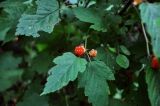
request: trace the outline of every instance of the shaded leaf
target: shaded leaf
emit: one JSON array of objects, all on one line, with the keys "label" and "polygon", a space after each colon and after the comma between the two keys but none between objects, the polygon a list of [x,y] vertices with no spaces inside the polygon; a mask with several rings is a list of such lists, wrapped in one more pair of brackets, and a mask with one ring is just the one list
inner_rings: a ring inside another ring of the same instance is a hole
[{"label": "shaded leaf", "polygon": [[39,55],[35,57],[31,63],[30,71],[31,69],[31,71],[35,71],[39,73],[40,74],[46,73],[51,66],[53,56],[50,56],[52,55],[46,52],[42,53],[39,54]]},{"label": "shaded leaf", "polygon": [[115,54],[109,51],[110,50],[105,50],[105,48],[99,48],[97,49],[98,53],[96,57],[96,59],[101,61],[105,62],[105,64],[113,70],[119,67],[117,67],[118,65],[117,66],[115,59],[116,61],[116,55],[113,55]]},{"label": "shaded leaf", "polygon": [[4,17],[3,15],[3,18],[0,18],[0,26],[1,24],[0,29],[0,40],[5,40],[7,36],[7,32],[12,28],[14,24],[17,24],[18,20],[20,17],[23,12],[24,14],[24,12],[27,7],[27,6],[22,3],[26,0],[5,0],[7,1],[2,1],[4,2],[0,3],[0,7],[2,7],[4,12],[7,13]]},{"label": "shaded leaf", "polygon": [[0,71],[10,70],[18,68],[18,66],[21,62],[21,58],[17,57],[14,57],[11,52],[7,52],[3,54],[0,54]]},{"label": "shaded leaf", "polygon": [[81,21],[86,22],[94,24],[89,27],[91,28],[98,31],[106,32],[107,31],[103,24],[103,22],[101,18],[101,15],[98,13],[99,12],[93,9],[87,8],[77,7],[79,8],[76,8],[73,10],[77,18]]},{"label": "shaded leaf", "polygon": [[14,84],[19,80],[20,80],[21,76],[23,72],[23,71],[19,69],[15,70],[17,69],[11,69],[13,70],[0,71],[0,82],[1,88],[0,86],[0,91],[4,91],[10,87]]},{"label": "shaded leaf", "polygon": [[45,96],[39,96],[39,94],[33,93],[33,94],[25,98],[24,99],[23,101],[18,103],[17,106],[49,106],[47,99]]}]

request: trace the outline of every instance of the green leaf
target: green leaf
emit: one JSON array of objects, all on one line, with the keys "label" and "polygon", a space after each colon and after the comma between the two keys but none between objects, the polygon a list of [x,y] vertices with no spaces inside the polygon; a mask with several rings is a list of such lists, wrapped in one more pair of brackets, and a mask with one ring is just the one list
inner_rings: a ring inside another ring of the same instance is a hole
[{"label": "green leaf", "polygon": [[7,52],[5,53],[0,55],[0,71],[10,70],[18,68],[19,63],[20,65],[21,60],[22,59],[18,57],[14,57],[11,52]]},{"label": "green leaf", "polygon": [[140,8],[141,12],[141,18],[144,24],[145,22],[146,26],[146,27],[149,34],[151,38],[153,48],[154,54],[158,57],[160,57],[160,35],[159,37],[160,31],[160,27],[157,22],[157,19],[160,18],[160,11],[159,13],[160,7],[160,3],[142,3],[139,8]]},{"label": "green leaf", "polygon": [[130,52],[125,46],[121,45],[120,48],[123,54],[124,53],[125,55],[129,55],[128,56],[132,54]]},{"label": "green leaf", "polygon": [[63,55],[56,58],[55,58],[53,62],[57,65],[55,66],[54,67],[50,69],[49,74],[50,74],[48,78],[47,77],[47,82],[44,89],[43,93],[40,95],[48,94],[46,93],[54,92],[67,85],[70,81],[74,81],[76,79],[79,72],[84,72],[86,68],[87,61],[84,59],[77,57],[73,54],[69,52],[65,53]]},{"label": "green leaf", "polygon": [[4,91],[10,87],[14,84],[19,80],[20,80],[21,76],[23,72],[24,71],[17,69],[19,70],[15,69],[16,70],[13,69],[11,70],[0,71],[0,82],[1,88],[0,86],[0,91]]},{"label": "green leaf", "polygon": [[146,82],[148,86],[148,93],[150,101],[152,106],[160,106],[160,71],[159,70],[157,71],[153,70],[150,68],[149,67],[146,71]]},{"label": "green leaf", "polygon": [[32,72],[35,71],[40,74],[42,74],[47,73],[48,69],[52,66],[51,62],[52,63],[53,56],[50,56],[52,55],[46,52],[43,52],[41,53],[37,56],[35,57],[31,63],[31,67],[29,68]]},{"label": "green leaf", "polygon": [[107,31],[103,24],[103,22],[101,18],[102,18],[98,11],[94,10],[95,9],[85,8],[80,7],[76,8],[73,10],[77,18],[81,21],[86,22],[94,24],[89,27],[91,28],[98,31],[106,32]]},{"label": "green leaf", "polygon": [[41,36],[37,33],[40,31],[44,31],[50,33],[52,32],[55,25],[60,21],[59,16],[59,5],[57,0],[39,0],[36,2],[38,6],[37,9],[37,11],[35,15],[31,15],[23,14],[19,21],[19,24],[17,26],[16,35],[23,35],[36,37]]},{"label": "green leaf", "polygon": [[18,103],[17,106],[49,106],[47,99],[47,97],[46,99],[44,95],[43,97],[41,96],[38,95],[40,94],[34,93],[33,94],[25,98],[24,99],[23,101]]},{"label": "green leaf", "polygon": [[92,106],[107,106],[108,102],[108,96],[109,90],[108,85],[106,81],[107,80],[114,80],[114,76],[111,69],[105,65],[106,64],[100,61],[93,61],[87,64],[87,66],[86,71],[80,76],[79,81],[79,87],[84,87],[85,89],[85,95],[88,96],[88,100],[94,105]]},{"label": "green leaf", "polygon": [[129,66],[129,61],[127,57],[125,55],[119,54],[116,58],[116,60],[117,64],[123,68],[127,69]]}]

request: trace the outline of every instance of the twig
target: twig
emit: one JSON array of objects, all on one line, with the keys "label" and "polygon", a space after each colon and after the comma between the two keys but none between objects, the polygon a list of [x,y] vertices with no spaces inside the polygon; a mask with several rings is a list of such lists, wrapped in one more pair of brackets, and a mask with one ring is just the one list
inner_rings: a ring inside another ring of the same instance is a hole
[{"label": "twig", "polygon": [[[149,46],[149,42],[146,32],[143,22],[141,21],[142,30],[145,38],[146,44],[147,54],[149,58],[151,56]],[[140,19],[141,19],[138,11],[136,7],[134,5],[134,8],[136,11]]]},{"label": "twig", "polygon": [[88,29],[85,37],[84,36],[85,44],[85,48],[87,48],[87,44],[89,36],[88,34],[90,30],[91,29]]},{"label": "twig", "polygon": [[147,53],[148,57],[150,57],[150,51],[149,46],[149,42],[145,29],[144,25],[141,21],[142,29],[145,39],[146,43]]}]

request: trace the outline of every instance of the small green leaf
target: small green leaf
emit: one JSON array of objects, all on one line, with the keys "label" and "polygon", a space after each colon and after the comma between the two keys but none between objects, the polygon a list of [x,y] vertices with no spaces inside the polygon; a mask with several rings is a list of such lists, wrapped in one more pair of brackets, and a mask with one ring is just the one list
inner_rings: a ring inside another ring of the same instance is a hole
[{"label": "small green leaf", "polygon": [[37,15],[31,15],[23,14],[19,21],[19,24],[17,26],[16,35],[23,35],[36,37],[41,36],[37,33],[40,31],[44,31],[50,33],[52,32],[55,25],[60,21],[59,16],[59,5],[57,0],[39,0],[35,3],[37,3],[38,7],[36,14]]},{"label": "small green leaf", "polygon": [[131,55],[130,51],[124,46],[122,45],[121,44],[120,48],[123,54],[124,53],[126,55]]},{"label": "small green leaf", "polygon": [[116,60],[117,64],[123,68],[127,69],[129,66],[129,62],[128,58],[124,55],[119,54],[116,58]]},{"label": "small green leaf", "polygon": [[79,72],[84,72],[86,68],[87,61],[84,59],[77,57],[73,54],[69,52],[68,53],[64,53],[63,55],[58,57],[54,59],[54,63],[57,65],[55,66],[54,67],[50,69],[49,74],[50,74],[48,78],[47,77],[47,82],[44,89],[43,93],[40,95],[48,94],[46,93],[54,92],[60,89],[65,86],[70,82],[68,81],[74,81],[77,77]]},{"label": "small green leaf", "polygon": [[148,93],[150,101],[152,106],[160,106],[160,71],[159,70],[157,71],[153,70],[150,68],[149,67],[146,71],[146,82],[148,86]]},{"label": "small green leaf", "polygon": [[87,66],[86,71],[82,74],[81,75],[79,79],[79,87],[84,87],[85,89],[85,95],[89,97],[88,98],[89,102],[93,104],[93,106],[107,106],[108,102],[108,100],[109,88],[107,83],[106,80],[114,80],[114,76],[112,70],[108,67],[103,62],[99,61],[91,61],[93,62],[89,62]]}]

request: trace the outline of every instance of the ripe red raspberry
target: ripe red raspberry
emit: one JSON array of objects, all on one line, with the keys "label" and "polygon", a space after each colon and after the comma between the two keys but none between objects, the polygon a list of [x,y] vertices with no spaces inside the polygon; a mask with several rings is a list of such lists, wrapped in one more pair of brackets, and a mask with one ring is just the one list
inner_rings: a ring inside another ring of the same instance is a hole
[{"label": "ripe red raspberry", "polygon": [[158,70],[160,67],[160,65],[157,57],[153,56],[152,59],[151,63],[151,67],[155,70]]},{"label": "ripe red raspberry", "polygon": [[96,57],[97,55],[97,50],[93,49],[89,51],[89,55],[92,57]]},{"label": "ripe red raspberry", "polygon": [[76,46],[74,51],[75,55],[80,56],[84,55],[84,54],[86,50],[84,46],[82,45],[78,45],[80,46]]}]

